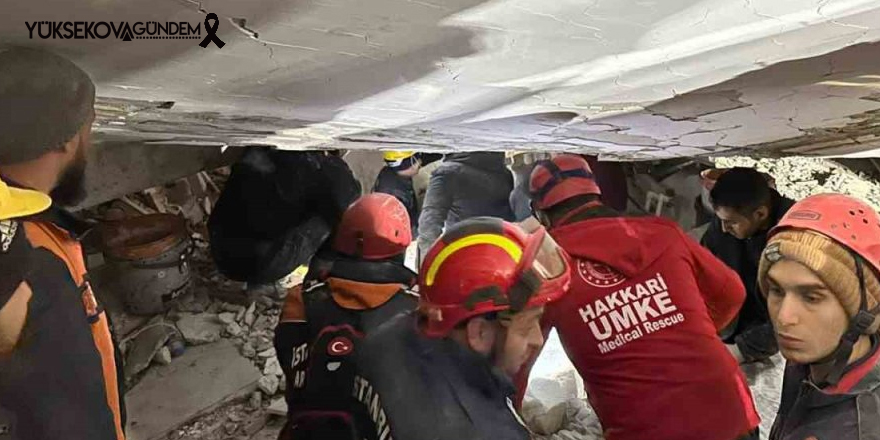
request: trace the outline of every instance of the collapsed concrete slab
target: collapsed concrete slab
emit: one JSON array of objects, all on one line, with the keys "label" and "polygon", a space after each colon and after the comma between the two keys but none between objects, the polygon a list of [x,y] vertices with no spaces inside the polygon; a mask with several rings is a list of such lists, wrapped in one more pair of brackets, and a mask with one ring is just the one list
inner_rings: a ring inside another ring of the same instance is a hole
[{"label": "collapsed concrete slab", "polygon": [[128,427],[128,438],[132,440],[150,440],[162,438],[170,432],[193,418],[212,410],[219,405],[236,398],[246,396],[255,390],[260,374],[250,361],[240,356],[232,341],[224,340],[216,343],[192,348],[170,365],[151,368],[139,384],[125,396],[129,416]]}]

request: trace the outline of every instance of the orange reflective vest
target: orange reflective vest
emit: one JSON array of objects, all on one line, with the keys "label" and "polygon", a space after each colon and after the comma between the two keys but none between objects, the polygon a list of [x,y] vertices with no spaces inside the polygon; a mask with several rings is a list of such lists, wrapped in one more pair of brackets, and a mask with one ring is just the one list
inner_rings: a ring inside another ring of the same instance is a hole
[{"label": "orange reflective vest", "polygon": [[21,223],[24,227],[28,240],[34,248],[43,248],[49,251],[65,263],[81,295],[81,300],[90,324],[95,347],[100,355],[107,403],[113,414],[117,440],[124,440],[125,436],[123,431],[119,390],[113,343],[106,313],[99,307],[91,287],[88,281],[87,272],[80,243],[65,230],[51,223],[32,220],[25,220]]}]

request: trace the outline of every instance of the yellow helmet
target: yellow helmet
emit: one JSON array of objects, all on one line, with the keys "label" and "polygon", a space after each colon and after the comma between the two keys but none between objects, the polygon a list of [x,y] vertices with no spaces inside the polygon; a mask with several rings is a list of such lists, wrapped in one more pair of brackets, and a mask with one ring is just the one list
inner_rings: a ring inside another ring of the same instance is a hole
[{"label": "yellow helmet", "polygon": [[52,202],[49,196],[38,191],[21,189],[9,187],[6,183],[0,180],[0,220],[4,220],[36,214],[48,209]]},{"label": "yellow helmet", "polygon": [[411,157],[415,155],[415,151],[385,151],[383,154],[383,159],[387,162],[397,162]]},{"label": "yellow helmet", "polygon": [[306,265],[299,265],[293,272],[294,275],[298,277],[305,278],[305,277],[308,273],[309,267]]}]

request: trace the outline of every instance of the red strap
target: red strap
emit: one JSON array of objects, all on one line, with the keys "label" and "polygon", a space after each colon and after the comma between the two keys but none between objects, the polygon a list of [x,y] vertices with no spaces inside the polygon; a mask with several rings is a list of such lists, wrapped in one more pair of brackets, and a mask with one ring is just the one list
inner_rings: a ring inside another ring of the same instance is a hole
[{"label": "red strap", "polygon": [[822,391],[828,394],[843,394],[848,392],[854,387],[873,369],[880,359],[880,349],[877,349],[873,355],[866,359],[854,368],[845,374],[841,380],[836,385],[823,389]]}]

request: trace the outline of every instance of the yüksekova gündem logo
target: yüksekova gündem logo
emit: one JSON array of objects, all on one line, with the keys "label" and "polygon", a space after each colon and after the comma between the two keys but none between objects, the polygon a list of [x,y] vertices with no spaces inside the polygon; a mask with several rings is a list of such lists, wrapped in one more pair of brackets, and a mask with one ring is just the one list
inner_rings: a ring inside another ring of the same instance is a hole
[{"label": "y\u00fcksekova g\u00fcndem logo", "polygon": [[152,21],[142,22],[70,21],[55,22],[51,21],[45,21],[25,22],[30,39],[102,39],[115,38],[123,41],[142,40],[183,39],[201,39],[199,46],[206,48],[212,41],[218,48],[222,48],[225,44],[216,34],[219,24],[219,17],[214,13],[208,13],[204,21],[205,35],[202,35],[202,23],[198,23],[194,26],[187,22],[158,22]]}]

